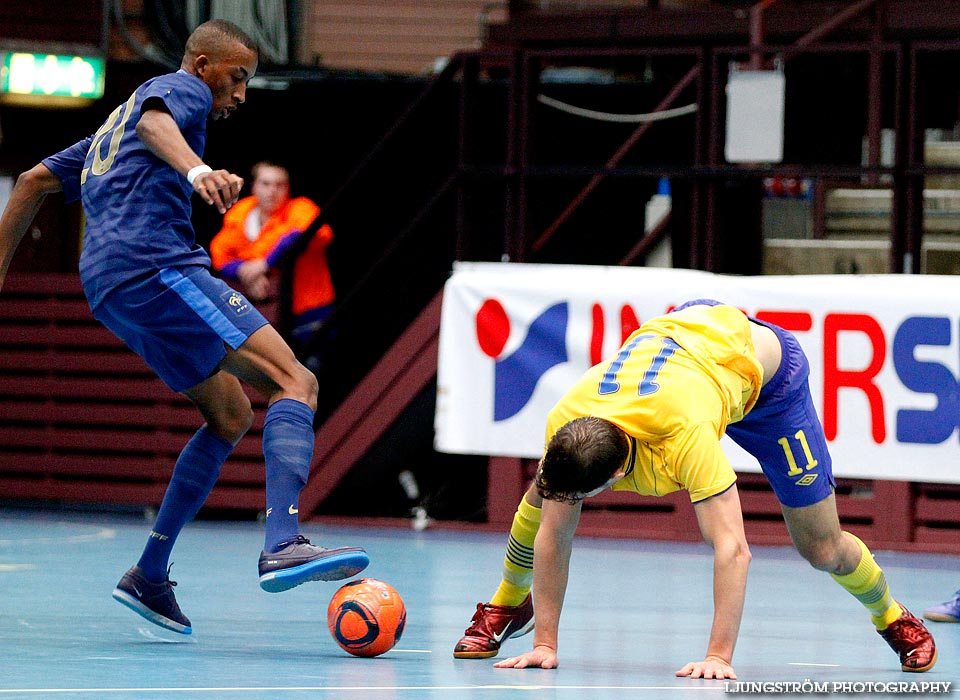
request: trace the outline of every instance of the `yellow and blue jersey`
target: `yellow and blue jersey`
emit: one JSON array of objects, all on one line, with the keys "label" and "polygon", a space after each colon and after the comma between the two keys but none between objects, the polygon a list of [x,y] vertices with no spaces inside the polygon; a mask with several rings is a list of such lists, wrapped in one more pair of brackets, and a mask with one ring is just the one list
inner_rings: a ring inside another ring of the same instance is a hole
[{"label": "yellow and blue jersey", "polygon": [[583,415],[603,418],[618,426],[632,439],[627,476],[613,485],[614,490],[630,490],[642,495],[660,496],[685,488],[695,503],[728,489],[737,478],[719,443],[728,425],[742,419],[756,403],[763,383],[763,370],[755,354],[748,317],[732,306],[694,305],[647,321],[625,341],[616,356],[590,368],[553,408],[548,416],[546,442],[566,423]]}]

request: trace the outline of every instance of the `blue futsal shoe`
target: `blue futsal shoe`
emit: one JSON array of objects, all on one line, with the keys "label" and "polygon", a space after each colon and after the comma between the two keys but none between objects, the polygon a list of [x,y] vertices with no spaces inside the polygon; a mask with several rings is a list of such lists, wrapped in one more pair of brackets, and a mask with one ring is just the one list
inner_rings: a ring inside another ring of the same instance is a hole
[{"label": "blue futsal shoe", "polygon": [[960,622],[960,590],[958,590],[952,599],[943,603],[929,608],[923,611],[923,615],[926,619],[939,622],[946,622],[955,623]]},{"label": "blue futsal shoe", "polygon": [[363,549],[354,547],[344,547],[328,549],[313,544],[304,536],[298,535],[294,539],[281,544],[278,552],[271,553],[264,550],[261,554],[259,560],[260,587],[267,592],[281,592],[310,581],[332,581],[345,579],[355,575],[367,567],[369,563],[369,557]]},{"label": "blue futsal shoe", "polygon": [[134,566],[125,573],[118,583],[112,594],[114,599],[151,622],[172,631],[187,635],[192,633],[191,621],[183,614],[178,605],[172,589],[177,583],[169,580],[169,568],[166,580],[161,583],[154,583],[147,580],[139,566]]}]

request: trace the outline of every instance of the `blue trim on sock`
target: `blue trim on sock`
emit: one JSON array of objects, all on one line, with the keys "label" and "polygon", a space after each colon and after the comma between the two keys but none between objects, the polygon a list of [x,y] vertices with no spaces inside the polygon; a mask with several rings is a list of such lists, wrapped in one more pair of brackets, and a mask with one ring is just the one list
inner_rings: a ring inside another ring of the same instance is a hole
[{"label": "blue trim on sock", "polygon": [[308,405],[295,399],[287,398],[280,398],[268,408],[264,423],[284,417],[288,414],[293,419],[301,419],[313,427],[314,412]]}]

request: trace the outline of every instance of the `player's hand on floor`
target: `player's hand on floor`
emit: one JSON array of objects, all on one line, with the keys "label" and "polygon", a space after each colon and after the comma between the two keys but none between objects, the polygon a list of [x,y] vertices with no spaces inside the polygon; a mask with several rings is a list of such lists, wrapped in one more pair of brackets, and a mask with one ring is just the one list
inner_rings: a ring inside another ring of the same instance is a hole
[{"label": "player's hand on floor", "polygon": [[689,676],[691,678],[718,679],[736,679],[736,675],[732,666],[721,658],[714,656],[709,656],[701,662],[692,662],[687,664],[681,669],[677,671],[675,675],[679,677]]},{"label": "player's hand on floor", "polygon": [[509,658],[498,662],[493,665],[497,668],[515,668],[519,669],[528,668],[534,668],[553,669],[558,667],[558,660],[556,651],[548,647],[538,646],[531,651],[519,656]]}]

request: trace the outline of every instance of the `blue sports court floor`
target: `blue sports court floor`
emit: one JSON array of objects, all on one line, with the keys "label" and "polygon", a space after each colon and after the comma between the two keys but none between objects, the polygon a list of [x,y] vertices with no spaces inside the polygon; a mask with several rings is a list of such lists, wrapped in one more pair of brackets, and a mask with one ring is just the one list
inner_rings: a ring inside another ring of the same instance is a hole
[{"label": "blue sports court floor", "polygon": [[[679,679],[672,674],[686,662],[702,658],[711,621],[711,553],[705,546],[619,540],[577,539],[562,626],[559,670],[494,670],[491,661],[454,661],[450,651],[468,623],[478,600],[489,598],[498,580],[505,535],[426,530],[305,527],[305,533],[319,543],[364,545],[373,560],[365,575],[392,583],[404,597],[408,611],[407,629],[396,649],[376,659],[357,659],[340,650],[329,636],[325,620],[327,603],[339,584],[311,583],[281,594],[266,594],[257,587],[256,563],[263,540],[256,523],[199,522],[189,525],[175,549],[173,573],[179,603],[193,623],[194,635],[182,638],[148,623],[110,599],[113,584],[138,555],[149,527],[143,519],[124,514],[0,510],[0,700],[50,698],[69,700],[296,700],[434,700],[588,700],[654,698],[706,700],[731,696],[723,681]],[[874,631],[863,609],[826,576],[810,569],[791,549],[755,547],[744,617],[734,665],[741,681],[953,681],[952,699],[960,696],[960,625],[933,624],[941,658],[933,672],[919,675],[901,673],[896,658]],[[960,557],[877,552],[896,596],[916,613],[960,587]],[[533,635],[506,643],[502,656],[527,649]]]}]

